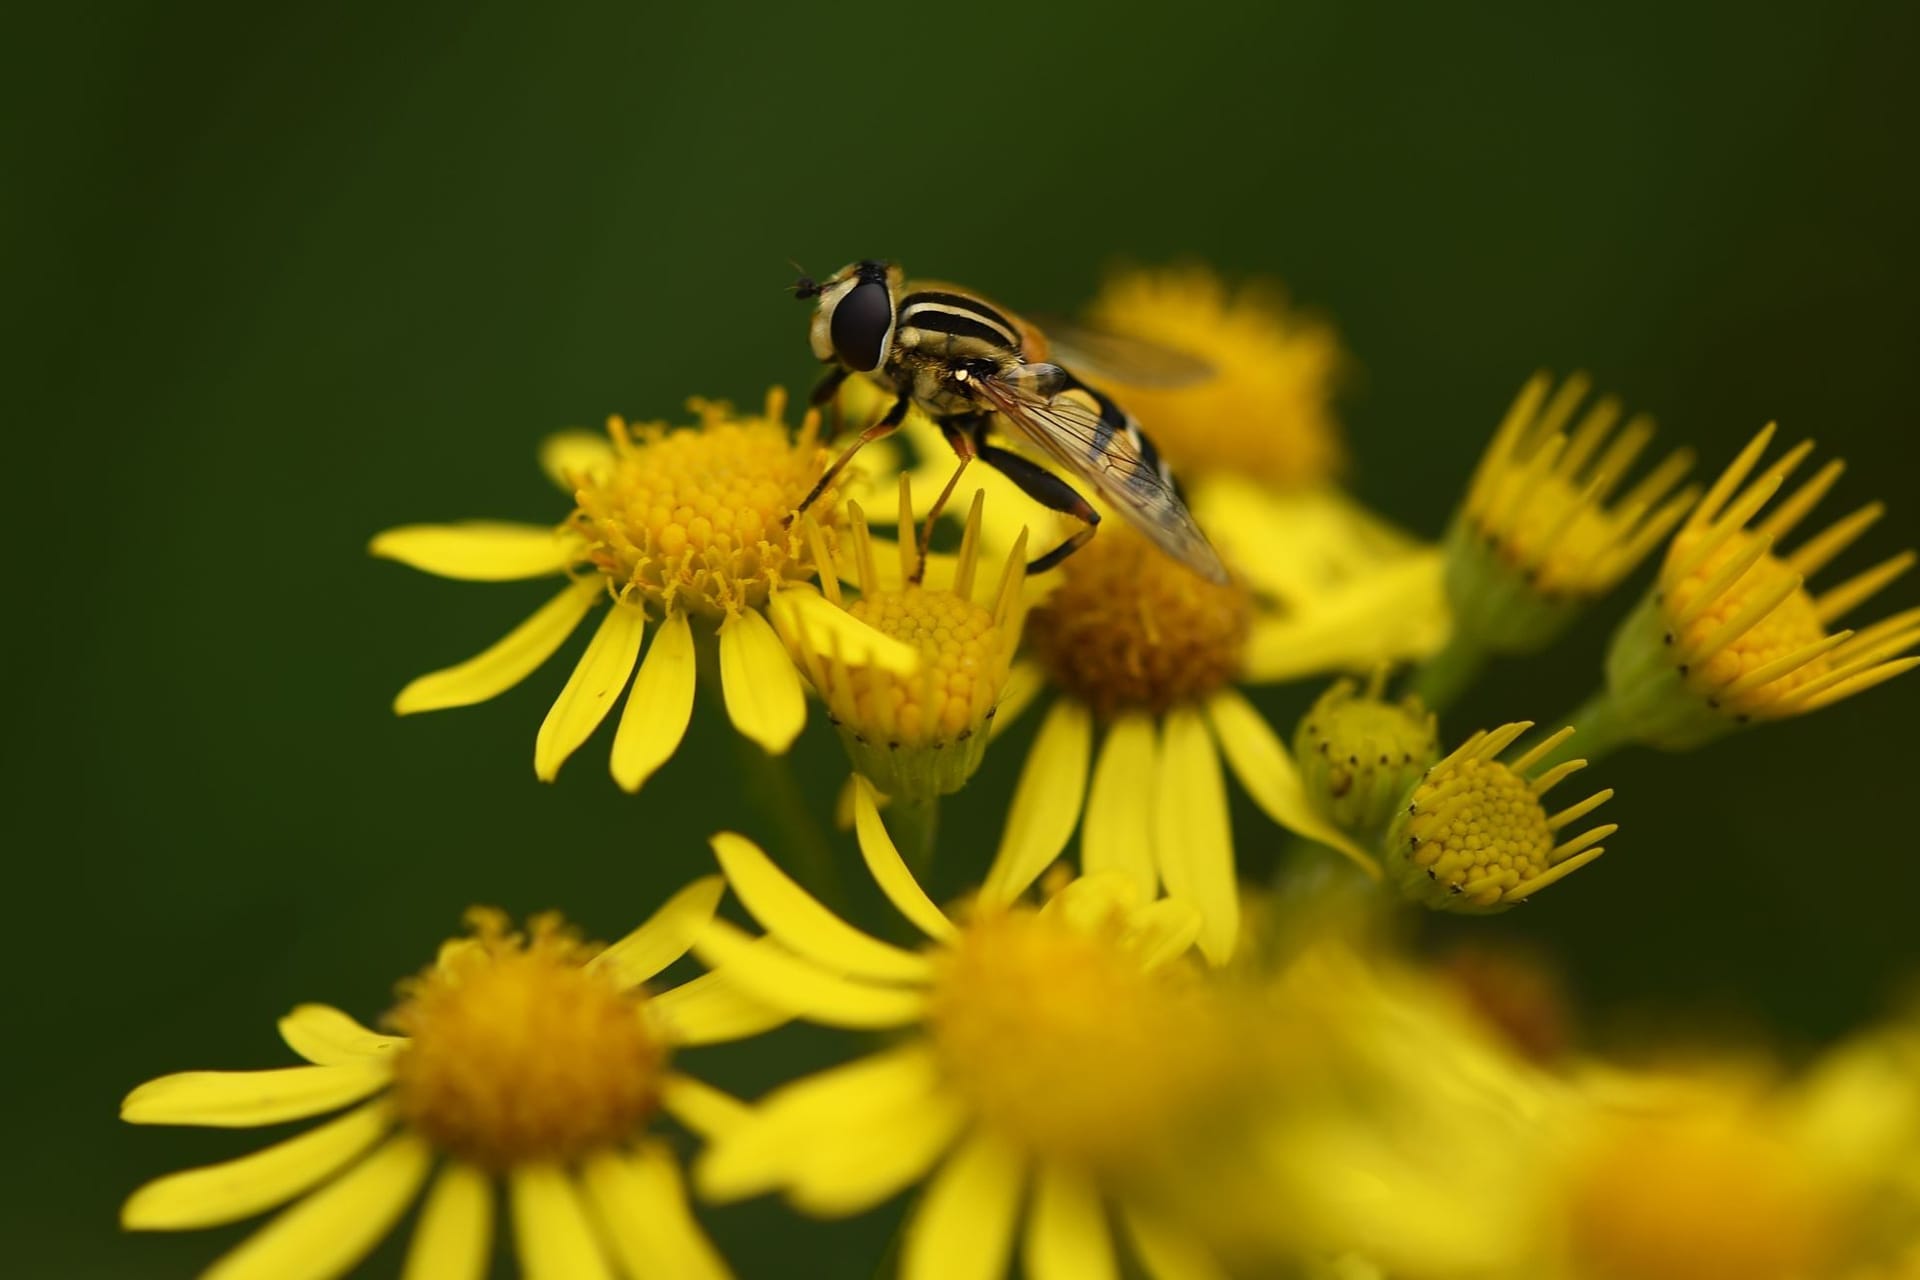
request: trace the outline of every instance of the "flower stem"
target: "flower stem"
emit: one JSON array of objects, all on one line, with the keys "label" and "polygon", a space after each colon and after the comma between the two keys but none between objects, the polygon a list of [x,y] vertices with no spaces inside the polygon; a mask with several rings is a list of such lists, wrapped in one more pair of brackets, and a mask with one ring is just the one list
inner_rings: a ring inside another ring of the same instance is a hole
[{"label": "flower stem", "polygon": [[1544,722],[1532,739],[1537,741],[1569,724],[1576,730],[1571,737],[1541,758],[1533,767],[1537,773],[1570,759],[1598,760],[1633,740],[1632,727],[1619,713],[1607,690],[1601,688],[1569,715]]},{"label": "flower stem", "polygon": [[1473,683],[1491,655],[1462,628],[1456,628],[1445,646],[1425,661],[1414,673],[1411,688],[1432,712],[1444,712]]},{"label": "flower stem", "polygon": [[817,899],[844,915],[846,911],[845,889],[826,831],[812,811],[793,771],[790,755],[773,756],[741,734],[733,737],[747,793],[781,838],[775,854]]},{"label": "flower stem", "polygon": [[910,801],[896,796],[889,808],[887,825],[907,865],[917,878],[923,880],[931,868],[937,843],[939,811],[939,797],[935,795],[919,801]]}]

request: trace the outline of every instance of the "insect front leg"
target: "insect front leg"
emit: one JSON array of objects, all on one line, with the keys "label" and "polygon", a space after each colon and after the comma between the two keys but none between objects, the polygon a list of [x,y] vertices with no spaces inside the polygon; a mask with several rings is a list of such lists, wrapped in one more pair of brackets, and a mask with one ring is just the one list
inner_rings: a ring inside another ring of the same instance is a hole
[{"label": "insect front leg", "polygon": [[1031,498],[1049,508],[1084,522],[1084,527],[1076,531],[1058,546],[1029,563],[1027,572],[1037,574],[1054,567],[1094,537],[1101,517],[1088,501],[1064,480],[1017,453],[976,440],[975,448],[981,460],[1003,474]]},{"label": "insect front leg", "polygon": [[[839,390],[849,375],[849,370],[843,365],[836,363],[816,382],[809,395],[809,405],[814,408],[822,408],[834,401]],[[838,435],[842,424],[842,416],[836,402],[830,414],[830,425],[825,439],[831,439]]]},{"label": "insect front leg", "polygon": [[866,429],[837,457],[798,505],[783,521],[783,525],[790,526],[797,517],[808,510],[863,446],[892,434],[904,419],[911,402],[909,395],[901,394],[881,419]]},{"label": "insect front leg", "polygon": [[944,437],[959,459],[958,465],[928,511],[918,537],[918,555],[911,581],[917,585],[923,578],[934,527],[967,467],[977,454],[977,441],[989,415],[977,414],[941,421],[939,425]]}]

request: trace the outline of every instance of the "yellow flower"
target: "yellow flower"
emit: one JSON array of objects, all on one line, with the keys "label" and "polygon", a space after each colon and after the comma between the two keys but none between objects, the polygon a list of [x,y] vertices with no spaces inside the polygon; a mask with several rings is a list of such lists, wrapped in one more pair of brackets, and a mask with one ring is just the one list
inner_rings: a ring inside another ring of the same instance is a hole
[{"label": "yellow flower", "polygon": [[1121,877],[1088,877],[1065,884],[1037,909],[989,881],[965,916],[942,913],[914,880],[882,825],[871,787],[861,782],[856,801],[861,853],[890,902],[929,940],[920,950],[897,947],[853,928],[811,899],[741,836],[718,835],[714,847],[741,900],[769,934],[757,941],[717,921],[695,947],[717,975],[793,1016],[840,1027],[894,1030],[904,1038],[871,1056],[777,1089],[713,1140],[694,1168],[697,1187],[722,1201],[778,1190],[805,1212],[826,1216],[858,1213],[925,1179],[927,1186],[905,1229],[899,1273],[905,1278],[1001,1275],[1029,1189],[1023,1256],[1028,1276],[1095,1280],[1119,1274],[1107,1203],[1154,1275],[1205,1264],[1177,1229],[1126,1193],[1131,1179],[1175,1156],[1186,1134],[1232,1096],[1244,1073],[1235,1033],[1217,1017],[1188,955],[1200,925],[1192,909],[1175,900],[1146,901]]},{"label": "yellow flower", "polygon": [[[1340,850],[1377,876],[1371,856],[1317,811],[1284,744],[1235,685],[1289,678],[1310,667],[1377,660],[1382,638],[1421,630],[1420,605],[1439,586],[1433,560],[1409,574],[1397,560],[1376,571],[1357,569],[1340,605],[1303,621],[1275,607],[1243,579],[1219,586],[1195,576],[1125,527],[1112,525],[1060,567],[1049,596],[1028,616],[1029,657],[1013,675],[1020,685],[1043,683],[1058,690],[1033,743],[1010,810],[996,865],[1000,892],[1018,893],[1060,855],[1082,817],[1081,858],[1085,872],[1122,872],[1148,895],[1159,885],[1200,908],[1204,922],[1199,946],[1216,963],[1231,956],[1238,930],[1239,901],[1221,755],[1248,794],[1277,824]],[[1265,522],[1267,508],[1255,506],[1249,524]],[[1094,757],[1095,724],[1104,727],[1104,740]]]},{"label": "yellow flower", "polygon": [[1120,273],[1109,280],[1088,311],[1093,324],[1120,337],[1142,340],[1204,361],[1209,374],[1187,385],[1137,385],[1126,382],[1124,367],[1113,371],[1115,395],[1145,426],[1157,446],[1184,478],[1219,472],[1247,477],[1271,489],[1311,488],[1334,477],[1344,454],[1332,408],[1333,390],[1347,359],[1331,326],[1291,310],[1277,285],[1252,283],[1231,294],[1216,274],[1200,266]]},{"label": "yellow flower", "polygon": [[[822,575],[826,601],[919,657],[916,671],[874,645],[855,653],[846,644],[844,631],[814,628],[809,615],[778,611],[774,619],[816,692],[820,694],[857,770],[890,796],[918,803],[961,789],[983,760],[991,725],[1004,694],[1024,614],[1025,540],[1017,538],[997,578],[978,575],[984,495],[976,491],[957,553],[938,568],[945,585],[928,585],[910,531],[900,539],[901,561],[897,575],[882,574],[865,516],[858,503],[850,503],[851,573]],[[903,474],[899,480],[902,531],[913,530],[910,482]],[[860,592],[850,603],[842,598],[838,576],[849,576]],[[815,556],[824,566],[837,563],[822,547]]]},{"label": "yellow flower", "polygon": [[1597,859],[1605,851],[1599,842],[1618,830],[1618,824],[1599,825],[1563,841],[1559,833],[1612,797],[1610,788],[1551,815],[1542,802],[1548,790],[1587,765],[1585,760],[1569,761],[1541,771],[1535,767],[1573,736],[1572,728],[1562,729],[1507,763],[1498,759],[1533,723],[1519,722],[1478,734],[1424,773],[1387,834],[1385,854],[1396,884],[1407,897],[1438,909],[1473,913],[1505,910]]},{"label": "yellow flower", "polygon": [[1772,426],[1762,430],[1717,480],[1670,542],[1655,588],[1614,635],[1607,662],[1608,691],[1600,728],[1614,736],[1674,751],[1696,746],[1746,724],[1804,714],[1873,687],[1920,664],[1920,656],[1903,656],[1920,641],[1920,609],[1910,609],[1856,630],[1830,629],[1913,565],[1914,552],[1901,552],[1816,595],[1805,586],[1884,513],[1879,502],[1861,507],[1789,551],[1777,549],[1837,481],[1844,465],[1835,459],[1761,516],[1812,448],[1810,441],[1791,450],[1742,489],[1773,437]]},{"label": "yellow flower", "polygon": [[616,1273],[721,1278],[729,1273],[689,1210],[674,1156],[651,1128],[660,1111],[699,1133],[742,1115],[741,1104],[671,1068],[675,1048],[756,1033],[785,1020],[709,975],[652,996],[642,986],[684,954],[719,902],[724,883],[715,875],[690,884],[624,940],[596,952],[550,916],[535,918],[527,935],[512,933],[499,912],[474,910],[471,935],[444,943],[435,964],[403,986],[384,1035],[325,1005],[299,1005],[278,1024],[283,1040],[310,1065],[257,1071],[194,1071],[155,1079],[130,1092],[121,1115],[131,1123],[253,1128],[353,1109],[253,1155],[160,1178],[135,1191],[121,1210],[125,1228],[175,1230],[221,1225],[292,1203],[207,1271],[221,1280],[321,1278],[345,1274],[390,1231],[433,1175],[405,1264],[408,1280],[449,1280],[486,1275],[493,1237],[494,1181],[505,1181],[518,1257],[526,1274],[588,1280]]},{"label": "yellow flower", "polygon": [[1651,419],[1637,415],[1616,432],[1622,413],[1619,401],[1603,396],[1573,422],[1591,384],[1577,373],[1554,390],[1550,376],[1542,371],[1523,386],[1477,467],[1448,536],[1446,586],[1456,623],[1452,643],[1421,672],[1421,692],[1431,704],[1444,706],[1469,682],[1489,654],[1535,652],[1551,644],[1587,605],[1613,588],[1667,536],[1699,495],[1697,487],[1674,491],[1693,461],[1685,450],[1671,454],[1622,494],[1621,488],[1654,433]]},{"label": "yellow flower", "polygon": [[[728,714],[737,729],[772,753],[785,752],[805,724],[801,680],[763,611],[786,604],[825,614],[829,626],[839,611],[817,609],[815,548],[833,546],[843,519],[838,489],[831,487],[793,529],[783,523],[823,470],[829,454],[817,441],[817,415],[809,414],[796,439],[782,420],[786,397],[776,388],[760,416],[737,416],[722,405],[694,400],[697,427],[633,426],[611,419],[606,440],[580,431],[549,439],[541,456],[547,471],[576,501],[574,512],[558,527],[488,522],[401,526],[376,536],[371,552],[441,576],[485,582],[565,574],[568,585],[505,638],[466,662],[415,679],[395,699],[400,714],[473,704],[494,697],[525,679],[562,644],[596,603],[607,603],[606,615],[537,733],[536,776],[548,781],[611,711],[622,690],[633,683],[612,746],[611,772],[621,787],[633,792],[674,754],[690,718],[695,685],[696,643],[717,631],[717,666]],[[641,659],[649,618],[657,630]]]}]

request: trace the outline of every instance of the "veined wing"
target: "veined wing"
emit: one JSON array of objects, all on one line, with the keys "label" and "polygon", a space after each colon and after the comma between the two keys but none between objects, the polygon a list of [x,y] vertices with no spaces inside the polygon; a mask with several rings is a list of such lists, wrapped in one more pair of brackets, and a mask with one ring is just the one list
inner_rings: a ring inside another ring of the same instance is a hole
[{"label": "veined wing", "polygon": [[1163,462],[1130,415],[1102,393],[1085,386],[1052,365],[1027,365],[1014,377],[974,378],[976,392],[1026,438],[1071,474],[1093,484],[1100,497],[1168,554],[1216,583],[1228,581],[1226,569],[1192,515]]},{"label": "veined wing", "polygon": [[1200,384],[1216,376],[1216,368],[1202,356],[1155,342],[1065,320],[1045,317],[1038,322],[1052,345],[1049,359],[1100,382],[1159,389],[1177,389]]}]

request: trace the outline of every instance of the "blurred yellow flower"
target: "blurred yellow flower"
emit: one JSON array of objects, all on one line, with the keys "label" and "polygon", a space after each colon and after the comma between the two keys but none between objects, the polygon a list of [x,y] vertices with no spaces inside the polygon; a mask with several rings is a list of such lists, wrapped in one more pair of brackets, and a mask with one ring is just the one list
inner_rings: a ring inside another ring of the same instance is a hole
[{"label": "blurred yellow flower", "polygon": [[615,1273],[721,1278],[729,1272],[690,1212],[675,1158],[651,1127],[661,1111],[699,1133],[743,1115],[741,1104],[671,1068],[675,1048],[752,1034],[785,1020],[710,974],[656,995],[642,986],[683,955],[712,915],[725,886],[713,875],[689,885],[628,936],[605,950],[587,946],[553,916],[536,917],[523,936],[491,909],[470,912],[471,935],[445,942],[434,965],[405,984],[385,1035],[326,1005],[300,1005],[279,1023],[282,1037],[309,1065],[258,1071],[194,1071],[150,1080],[127,1095],[120,1114],[129,1123],[251,1128],[355,1109],[253,1155],[160,1178],[136,1190],[121,1210],[123,1226],[142,1231],[218,1226],[294,1202],[205,1273],[223,1280],[321,1278],[345,1274],[393,1228],[434,1173],[407,1257],[407,1280],[456,1280],[487,1275],[494,1234],[494,1181],[505,1181],[518,1259],[526,1274],[595,1280]]},{"label": "blurred yellow flower", "polygon": [[1116,397],[1140,420],[1160,450],[1183,477],[1195,480],[1214,472],[1246,477],[1272,489],[1312,488],[1332,479],[1341,467],[1343,449],[1331,399],[1347,359],[1331,326],[1290,308],[1281,289],[1273,283],[1249,283],[1231,292],[1214,271],[1198,266],[1120,272],[1111,278],[1088,310],[1097,329],[1163,347],[1202,361],[1208,375],[1183,386],[1129,382],[1124,361],[1114,370],[1081,370],[1095,381],[1108,380]]},{"label": "blurred yellow flower", "polygon": [[1840,478],[1844,465],[1835,459],[1761,516],[1812,448],[1810,441],[1792,449],[1750,483],[1745,483],[1775,434],[1772,425],[1760,432],[1713,485],[1669,544],[1655,588],[1615,634],[1607,661],[1608,690],[1596,730],[1672,751],[1695,746],[1750,723],[1804,714],[1864,691],[1920,664],[1920,656],[1906,656],[1920,641],[1920,609],[1909,609],[1858,629],[1830,629],[1913,566],[1914,551],[1901,552],[1816,595],[1805,586],[1883,514],[1883,505],[1870,502],[1789,551],[1776,550]]},{"label": "blurred yellow flower", "polygon": [[715,921],[695,947],[717,976],[794,1017],[836,1026],[906,1032],[894,1047],[777,1089],[713,1139],[694,1169],[701,1192],[722,1201],[778,1190],[804,1212],[833,1217],[862,1211],[925,1179],[928,1183],[904,1234],[899,1273],[908,1280],[952,1274],[988,1278],[1005,1272],[1023,1199],[1028,1203],[1022,1256],[1028,1276],[1095,1280],[1120,1274],[1107,1201],[1151,1273],[1209,1275],[1204,1258],[1179,1230],[1125,1194],[1130,1179],[1174,1156],[1187,1126],[1221,1106],[1244,1081],[1244,1060],[1187,956],[1200,928],[1194,909],[1174,899],[1146,901],[1123,876],[1090,876],[1062,885],[1037,909],[989,882],[964,916],[941,911],[913,879],[882,824],[870,785],[861,782],[856,797],[860,849],[880,888],[929,943],[912,951],[878,940],[828,913],[741,836],[717,835],[714,847],[742,902],[769,933],[758,941]]},{"label": "blurred yellow flower", "polygon": [[[611,772],[621,787],[634,791],[674,754],[691,716],[698,641],[717,631],[717,667],[727,712],[736,728],[771,753],[785,752],[804,725],[805,705],[800,678],[763,611],[786,601],[795,608],[817,606],[815,547],[833,547],[843,518],[838,488],[830,487],[796,528],[784,523],[826,464],[830,453],[818,444],[818,416],[810,413],[796,437],[783,422],[785,395],[775,388],[759,416],[738,416],[724,405],[695,400],[698,425],[688,429],[610,421],[606,438],[575,431],[551,437],[541,452],[546,470],[577,502],[572,515],[557,528],[486,521],[392,528],[372,539],[371,552],[444,577],[487,582],[565,574],[568,586],[507,636],[474,658],[414,680],[396,698],[400,715],[482,702],[518,684],[554,653],[598,601],[610,607],[536,736],[536,776],[548,781],[612,710],[622,691],[632,684],[612,745]],[[862,630],[833,610],[815,610],[826,622]],[[642,659],[642,644],[651,618],[657,629]]]},{"label": "blurred yellow flower", "polygon": [[1621,488],[1654,433],[1652,419],[1638,414],[1617,431],[1622,413],[1618,400],[1604,396],[1573,421],[1591,386],[1584,373],[1572,375],[1555,390],[1550,375],[1540,372],[1523,386],[1478,464],[1448,536],[1446,587],[1456,624],[1449,644],[1421,671],[1419,690],[1430,703],[1444,707],[1466,686],[1490,654],[1535,652],[1551,644],[1588,605],[1618,584],[1669,534],[1700,494],[1697,486],[1675,490],[1693,462],[1686,450],[1670,454],[1622,495]]}]

